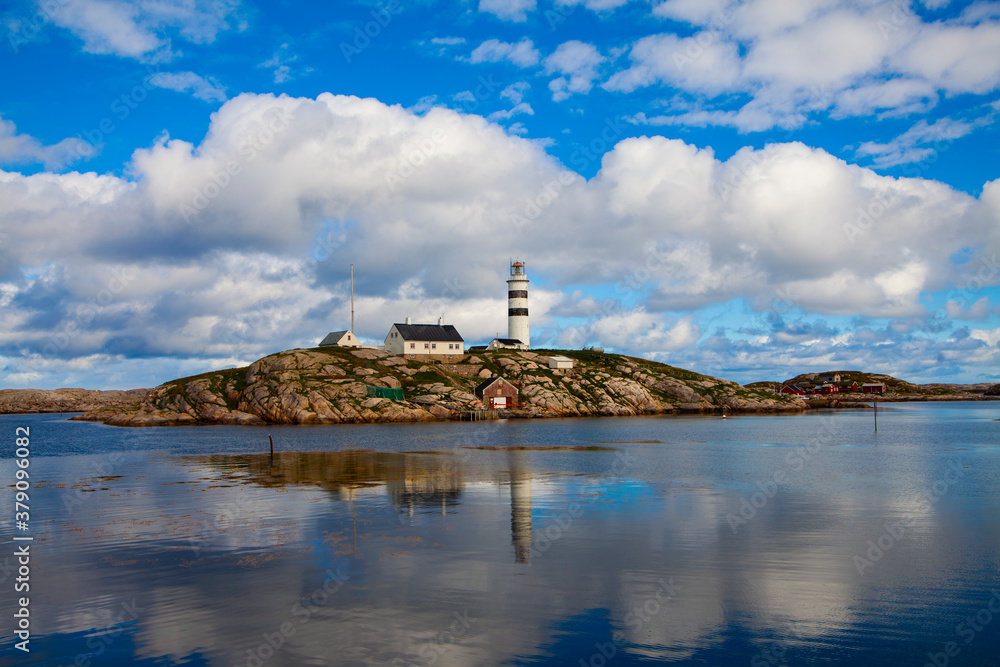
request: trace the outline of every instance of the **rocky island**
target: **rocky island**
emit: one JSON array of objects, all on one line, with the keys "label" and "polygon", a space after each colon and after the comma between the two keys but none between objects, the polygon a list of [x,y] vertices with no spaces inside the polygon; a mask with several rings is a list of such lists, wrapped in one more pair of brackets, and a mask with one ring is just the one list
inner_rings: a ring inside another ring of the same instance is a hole
[{"label": "rocky island", "polygon": [[[473,391],[485,379],[499,375],[519,389],[515,405],[502,411],[508,417],[630,416],[643,414],[801,411],[807,406],[801,399],[743,387],[736,383],[642,359],[592,351],[527,351],[501,350],[464,355],[450,360],[402,357],[374,349],[322,348],[288,350],[265,357],[244,368],[226,369],[171,381],[149,391],[141,400],[123,410],[119,407],[94,409],[74,419],[98,421],[120,426],[152,426],[196,424],[318,424],[428,421],[460,418],[463,414],[483,407]],[[573,370],[552,370],[547,363],[550,353],[573,358]]]},{"label": "rocky island", "polygon": [[[1000,384],[991,383],[965,384],[941,383],[915,384],[889,375],[852,370],[841,370],[822,373],[803,373],[783,382],[763,381],[749,384],[745,387],[764,391],[779,392],[785,387],[807,388],[815,385],[824,377],[838,377],[840,386],[836,393],[810,396],[808,402],[810,408],[867,405],[856,401],[868,402],[874,398],[881,402],[967,401],[994,400],[1000,395]],[[858,390],[850,391],[847,386],[862,387],[867,384],[883,385],[885,391],[871,395]]]},{"label": "rocky island", "polygon": [[113,390],[103,391],[78,388],[63,388],[52,390],[24,389],[0,389],[0,414],[25,414],[83,412],[101,410],[112,412],[133,409],[149,393],[150,389]]}]

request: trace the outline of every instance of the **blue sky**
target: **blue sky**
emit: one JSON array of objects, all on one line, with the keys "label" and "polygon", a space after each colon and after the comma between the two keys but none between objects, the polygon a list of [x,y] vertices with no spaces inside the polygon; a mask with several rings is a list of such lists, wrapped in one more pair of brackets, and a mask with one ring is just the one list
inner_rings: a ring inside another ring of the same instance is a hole
[{"label": "blue sky", "polygon": [[357,334],[375,343],[402,318],[453,322],[471,345],[505,332],[505,273],[511,256],[528,261],[533,346],[597,345],[744,382],[837,368],[887,372],[912,381],[996,382],[1000,373],[1000,154],[1000,2],[840,0],[502,0],[311,3],[175,0],[48,0],[7,3],[0,16],[3,59],[0,128],[0,386],[127,388],[248,362],[273,351],[314,345],[328,331],[350,326],[349,265],[355,263]]}]

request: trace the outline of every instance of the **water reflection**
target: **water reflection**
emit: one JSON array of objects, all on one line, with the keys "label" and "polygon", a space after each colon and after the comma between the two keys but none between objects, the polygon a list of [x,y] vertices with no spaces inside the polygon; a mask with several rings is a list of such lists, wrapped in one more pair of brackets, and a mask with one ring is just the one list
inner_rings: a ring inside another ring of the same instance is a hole
[{"label": "water reflection", "polygon": [[187,457],[188,462],[223,472],[228,475],[243,472],[245,483],[267,488],[294,486],[314,486],[329,492],[338,500],[355,502],[361,490],[383,491],[399,514],[411,518],[418,513],[432,511],[446,517],[449,509],[458,507],[467,482],[481,483],[498,484],[506,481],[510,488],[511,535],[515,563],[526,564],[530,562],[532,543],[532,472],[527,454],[523,450],[506,450],[507,480],[496,474],[493,466],[484,465],[482,459],[467,472],[468,453],[434,452],[391,453],[368,450],[352,450],[329,452],[280,452],[273,455],[219,455]]},{"label": "water reflection", "polygon": [[[977,448],[959,451],[920,445],[928,425],[889,441],[900,429],[887,424],[878,448],[840,445],[859,439],[841,433],[800,468],[789,468],[788,455],[809,438],[808,432],[781,446],[775,437],[740,435],[749,442],[665,441],[661,430],[682,422],[610,419],[576,424],[578,441],[613,442],[635,462],[619,466],[615,451],[533,450],[508,447],[509,434],[485,449],[401,452],[360,450],[262,455],[145,456],[106,467],[84,457],[38,458],[31,507],[42,519],[33,553],[32,612],[39,643],[20,665],[187,663],[215,666],[332,665],[606,664],[611,667],[665,662],[721,665],[778,664],[919,664],[955,637],[955,625],[986,605],[999,580],[1000,500],[995,492],[1000,456],[989,435],[967,437]],[[948,665],[997,664],[1000,616]],[[904,533],[860,575],[853,559],[899,520],[906,524]],[[932,504],[916,502],[921,489],[945,479],[954,458],[963,472]],[[384,429],[385,439],[427,434],[418,426]],[[719,440],[745,421],[710,422]],[[788,476],[769,496],[757,495],[778,470]],[[11,587],[0,587],[0,607],[9,608]],[[745,525],[731,522],[751,500]],[[139,610],[118,626],[125,604]],[[0,537],[10,541],[10,525],[0,524]],[[609,426],[636,432],[592,432]],[[804,419],[779,424],[816,424]]]},{"label": "water reflection", "polygon": [[516,563],[529,563],[533,538],[532,533],[532,489],[531,472],[524,453],[520,451],[509,451],[508,456],[509,464],[511,515],[511,531]]}]

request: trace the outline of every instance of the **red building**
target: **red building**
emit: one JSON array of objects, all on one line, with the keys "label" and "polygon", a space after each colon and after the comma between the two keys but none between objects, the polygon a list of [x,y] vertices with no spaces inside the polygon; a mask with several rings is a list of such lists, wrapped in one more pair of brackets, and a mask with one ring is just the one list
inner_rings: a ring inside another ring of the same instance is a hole
[{"label": "red building", "polygon": [[500,377],[492,377],[480,384],[476,387],[475,392],[476,397],[479,398],[487,409],[499,409],[516,406],[519,393],[517,387]]}]

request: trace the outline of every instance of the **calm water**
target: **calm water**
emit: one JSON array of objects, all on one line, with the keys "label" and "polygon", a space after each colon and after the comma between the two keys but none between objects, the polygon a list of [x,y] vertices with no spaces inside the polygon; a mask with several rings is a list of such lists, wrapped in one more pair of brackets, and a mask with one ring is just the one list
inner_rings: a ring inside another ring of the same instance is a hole
[{"label": "calm water", "polygon": [[[1,663],[24,665],[590,665],[687,664],[710,665],[1000,665],[1000,420],[1000,403],[893,405],[880,408],[877,435],[869,413],[851,412],[783,416],[598,419],[320,427],[119,429],[47,415],[0,417],[3,436],[0,601],[4,619]],[[13,650],[15,535],[32,534],[30,583],[31,653]],[[14,430],[18,425],[31,427],[31,530],[18,532],[14,523]],[[280,450],[272,462],[267,451],[269,433]],[[513,450],[509,447],[564,447],[555,451]]]}]

